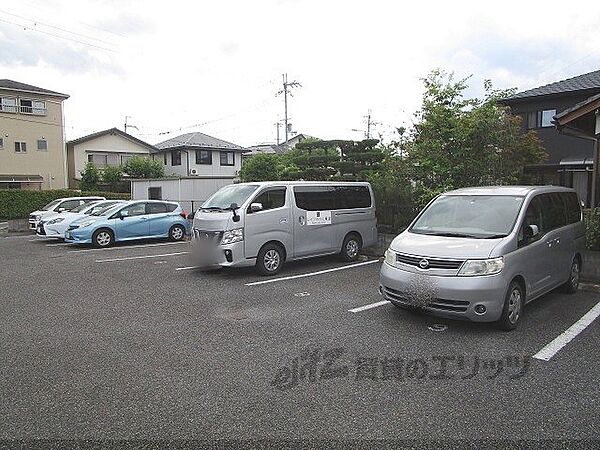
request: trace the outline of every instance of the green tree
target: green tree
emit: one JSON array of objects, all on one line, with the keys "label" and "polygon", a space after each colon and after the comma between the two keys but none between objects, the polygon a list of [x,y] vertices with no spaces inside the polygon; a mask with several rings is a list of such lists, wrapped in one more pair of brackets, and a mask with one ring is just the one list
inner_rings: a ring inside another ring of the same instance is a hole
[{"label": "green tree", "polygon": [[421,205],[440,192],[457,188],[471,186],[525,183],[529,181],[523,171],[526,165],[539,163],[545,159],[546,155],[535,133],[523,131],[518,117],[512,116],[508,108],[499,104],[498,100],[511,91],[494,91],[489,81],[485,82],[486,95],[484,99],[466,99],[463,92],[468,88],[467,79],[456,81],[451,74],[436,70],[423,80],[425,89],[421,110],[416,113],[416,122],[405,142],[405,146],[412,169],[411,176],[415,182],[415,189]]},{"label": "green tree", "polygon": [[121,166],[108,166],[103,169],[102,174],[102,181],[109,184],[111,191],[114,191],[122,180],[123,174],[123,170]]},{"label": "green tree", "polygon": [[160,161],[138,156],[134,156],[129,159],[123,167],[124,172],[133,178],[161,178],[165,176],[164,167]]},{"label": "green tree", "polygon": [[100,172],[96,166],[92,162],[88,162],[85,166],[83,171],[80,172],[81,178],[79,186],[81,190],[88,191],[93,191],[98,189],[98,183],[101,179]]},{"label": "green tree", "polygon": [[280,159],[278,155],[274,154],[257,154],[244,160],[239,174],[240,178],[243,182],[258,181],[275,181],[280,179]]}]

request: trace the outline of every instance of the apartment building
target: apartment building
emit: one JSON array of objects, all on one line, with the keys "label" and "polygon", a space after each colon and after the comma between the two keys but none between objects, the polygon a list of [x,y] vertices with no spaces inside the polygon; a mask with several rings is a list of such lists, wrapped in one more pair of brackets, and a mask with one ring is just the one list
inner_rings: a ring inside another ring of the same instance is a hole
[{"label": "apartment building", "polygon": [[58,92],[7,79],[0,79],[0,189],[55,189],[67,187],[67,173],[64,132],[63,103],[70,96]]}]

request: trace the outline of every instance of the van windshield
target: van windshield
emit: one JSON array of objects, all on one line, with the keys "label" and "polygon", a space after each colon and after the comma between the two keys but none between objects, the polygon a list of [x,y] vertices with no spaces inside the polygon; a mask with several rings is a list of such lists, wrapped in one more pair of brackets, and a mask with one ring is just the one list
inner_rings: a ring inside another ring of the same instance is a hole
[{"label": "van windshield", "polygon": [[505,237],[510,233],[514,225],[524,199],[522,196],[474,195],[444,195],[439,197],[426,209],[409,230],[411,233],[443,236],[488,239]]},{"label": "van windshield", "polygon": [[223,188],[218,191],[205,202],[201,207],[201,209],[208,210],[221,210],[228,209],[233,202],[240,206],[247,200],[258,187],[258,185],[231,185]]},{"label": "van windshield", "polygon": [[61,200],[60,198],[49,203],[42,208],[41,209],[41,210],[46,211],[50,210],[62,201]]}]

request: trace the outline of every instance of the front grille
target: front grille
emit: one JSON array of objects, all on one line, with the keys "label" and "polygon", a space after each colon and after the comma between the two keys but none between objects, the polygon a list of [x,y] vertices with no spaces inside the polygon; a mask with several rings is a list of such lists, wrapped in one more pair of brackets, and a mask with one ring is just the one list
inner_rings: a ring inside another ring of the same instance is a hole
[{"label": "front grille", "polygon": [[200,240],[204,242],[210,242],[216,245],[220,244],[223,233],[222,231],[209,231],[201,230],[197,228],[193,228],[193,234],[194,238]]},{"label": "front grille", "polygon": [[413,301],[407,294],[391,288],[383,286],[384,297],[394,302],[399,303],[405,306],[453,312],[466,312],[470,304],[470,301],[455,300],[435,298],[423,303]]},{"label": "front grille", "polygon": [[[422,256],[409,255],[400,253],[396,253],[396,258],[397,262],[425,269],[458,269],[464,262],[464,260],[433,258]],[[422,261],[428,261],[424,268],[423,266]]]},{"label": "front grille", "polygon": [[36,216],[34,215],[30,215],[29,217],[29,221],[36,221]]}]

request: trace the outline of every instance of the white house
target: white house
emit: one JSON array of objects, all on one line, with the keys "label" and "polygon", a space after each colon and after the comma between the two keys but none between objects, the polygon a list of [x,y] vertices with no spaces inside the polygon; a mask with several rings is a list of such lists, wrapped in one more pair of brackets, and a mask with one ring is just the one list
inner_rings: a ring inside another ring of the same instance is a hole
[{"label": "white house", "polygon": [[192,132],[175,137],[155,145],[156,149],[153,152],[153,158],[163,162],[166,174],[184,177],[191,176],[212,177],[221,178],[226,177],[232,180],[236,178],[241,167],[242,154],[248,150],[240,146],[199,132]]},{"label": "white house", "polygon": [[80,180],[81,174],[87,162],[91,162],[101,169],[108,166],[118,166],[123,164],[131,157],[135,155],[140,156],[148,156],[157,149],[153,146],[116,128],[113,128],[101,131],[67,142],[67,168],[69,187],[76,188]]}]

